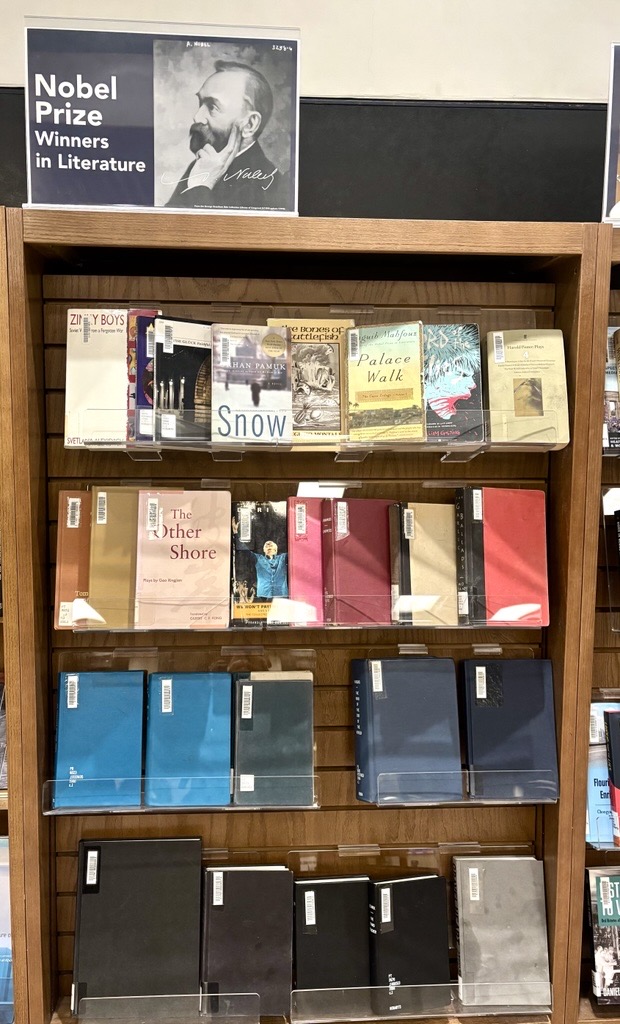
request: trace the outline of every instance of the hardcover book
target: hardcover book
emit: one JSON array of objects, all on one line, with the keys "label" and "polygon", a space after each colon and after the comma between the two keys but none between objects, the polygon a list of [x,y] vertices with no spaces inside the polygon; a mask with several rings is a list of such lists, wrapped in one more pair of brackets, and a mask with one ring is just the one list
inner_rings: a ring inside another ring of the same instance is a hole
[{"label": "hardcover book", "polygon": [[91,526],[88,599],[87,624],[90,628],[116,629],[121,630],[133,628],[135,608],[138,498],[138,487],[98,486],[92,487]]},{"label": "hardcover book", "polygon": [[289,1016],[292,978],[293,873],[280,865],[259,867],[207,868],[204,872],[202,991],[207,994],[232,993],[257,993],[260,1000],[260,1016]]},{"label": "hardcover book", "polygon": [[127,325],[127,441],[132,442],[136,440],[136,433],[137,425],[136,421],[137,387],[138,382],[137,371],[137,351],[139,320],[144,318],[151,321],[160,311],[153,309],[133,309],[128,312]]},{"label": "hardcover book", "polygon": [[391,585],[392,589],[392,618],[395,623],[434,626],[458,626],[456,558],[456,530],[455,509],[453,505],[430,503],[412,502],[391,505],[389,511],[390,546],[392,559]]},{"label": "hardcover book", "polygon": [[606,740],[604,715],[605,711],[620,711],[620,701],[606,700],[592,700],[590,706],[590,714],[589,739],[590,745],[596,745],[605,744]]},{"label": "hardcover book", "polygon": [[144,796],[145,804],[152,806],[198,806],[225,805],[230,803],[231,743],[231,711],[232,701],[231,676],[227,673],[155,673],[148,678]]},{"label": "hardcover book", "polygon": [[[184,995],[196,997],[196,1014],[199,1008],[200,953],[201,839],[158,839],[82,839],[79,844],[76,923],[71,1010],[77,1016],[81,1000],[107,997]],[[91,1014],[98,1016],[91,1003]]]},{"label": "hardcover book", "polygon": [[613,843],[615,847],[620,847],[620,712],[604,711],[610,802],[612,822]]},{"label": "hardcover book", "polygon": [[155,357],[153,386],[155,410],[155,441],[164,444],[190,445],[211,440],[211,325],[190,321],[155,317]]},{"label": "hardcover book", "polygon": [[288,541],[289,561],[288,565],[289,587],[289,597],[294,606],[291,610],[291,620],[297,623],[322,625],[324,621],[323,606],[323,593],[324,589],[322,551],[322,498],[288,498]]},{"label": "hardcover book", "polygon": [[614,843],[606,744],[600,745],[590,745],[588,751],[586,825],[586,842],[597,848],[613,847]]},{"label": "hardcover book", "polygon": [[[317,989],[366,988],[370,985],[369,958],[368,876],[357,876],[303,880],[297,879],[294,884],[294,987],[299,990]],[[357,1001],[366,993],[348,993],[348,999]]]},{"label": "hardcover book", "polygon": [[457,801],[463,799],[455,666],[451,659],[401,656],[397,658],[377,660],[353,659],[351,665],[355,721],[356,790],[357,798],[366,802],[384,804]]},{"label": "hardcover book", "polygon": [[562,330],[544,330],[514,330],[488,332],[486,340],[487,395],[489,411],[489,440],[495,444],[507,444],[512,447],[540,443],[555,450],[566,446],[570,439],[564,342]]},{"label": "hardcover book", "polygon": [[608,1006],[620,1003],[620,983],[618,979],[620,972],[620,874],[613,864],[602,867],[591,867],[586,869],[586,889],[585,898],[590,937],[592,991],[597,1006]]},{"label": "hardcover book", "polygon": [[618,332],[616,325],[608,327],[605,371],[603,435],[603,449],[620,449],[620,404],[618,378],[618,371],[615,350],[615,336]]},{"label": "hardcover book", "polygon": [[543,864],[531,857],[498,856],[480,857],[457,857],[453,859],[455,877],[459,997],[464,1005],[526,1007],[532,1013],[536,1006],[541,1012],[550,1008],[551,1000]]},{"label": "hardcover book", "polygon": [[314,444],[322,440],[338,440],[345,432],[344,416],[345,412],[344,384],[346,377],[345,369],[346,331],[354,326],[354,321],[343,319],[280,319],[268,318],[267,327],[284,327],[290,330],[292,353],[292,394],[293,442]]},{"label": "hardcover book", "polygon": [[554,707],[552,662],[545,659],[478,659],[463,661],[463,676],[467,731],[467,758],[470,796],[506,800],[555,801],[558,797],[558,775]]},{"label": "hardcover book", "polygon": [[127,321],[128,311],[124,309],[83,309],[68,309],[67,315],[65,414],[65,447],[125,447],[127,433]]},{"label": "hardcover book", "polygon": [[136,322],[136,400],[135,423],[135,441],[140,442],[152,442],[154,438],[154,398],[155,330],[155,316],[138,316]]},{"label": "hardcover book", "polygon": [[261,327],[246,325],[217,325],[213,327],[212,436],[214,444],[223,445],[257,443],[291,446],[293,433],[291,374],[291,351],[290,332],[284,327]]},{"label": "hardcover book", "polygon": [[460,624],[495,626],[519,625],[538,628],[549,624],[549,606],[547,572],[545,493],[537,490],[466,486],[455,490],[457,540],[457,580]]},{"label": "hardcover book", "polygon": [[477,324],[448,324],[430,325],[424,324],[423,329],[424,367],[424,393],[426,424],[426,437],[428,441],[458,441],[460,447],[468,445],[478,446],[484,439],[484,420],[482,403],[480,331]]},{"label": "hardcover book", "polygon": [[322,547],[324,586],[324,613],[326,622],[348,625],[391,624],[391,588],[389,508],[394,502],[383,499],[330,499],[322,499]]},{"label": "hardcover book", "polygon": [[55,597],[54,628],[59,629],[72,629],[84,623],[92,612],[88,603],[89,595],[89,577],[92,495],[90,491],[63,491],[59,493],[55,582]]},{"label": "hardcover book", "polygon": [[256,673],[236,677],[234,684],[234,708],[235,728],[234,751],[234,804],[253,806],[312,806],[314,801],[313,681],[311,673],[300,672],[297,678],[285,673]]},{"label": "hardcover book", "polygon": [[451,1005],[446,879],[438,876],[415,876],[387,881],[373,881],[369,882],[370,972],[371,986],[382,986],[372,991],[372,1001],[375,1014],[381,1017],[402,1016]]},{"label": "hardcover book", "polygon": [[[289,599],[287,501],[271,502],[239,501],[232,504],[232,574],[231,595],[232,609],[231,616],[233,625],[256,625],[266,621],[280,621],[278,607],[283,611],[286,622],[290,613]],[[272,609],[274,599],[279,600]]]},{"label": "hardcover book", "polygon": [[425,435],[424,400],[422,386],[423,366],[422,323],[416,323],[355,328],[347,330],[348,344],[347,379],[349,441],[424,441]]},{"label": "hardcover book", "polygon": [[60,672],[58,689],[55,764],[53,791],[53,807],[139,807],[141,802],[144,676],[142,671],[104,672]]},{"label": "hardcover book", "polygon": [[161,492],[139,491],[138,528],[135,600],[135,627],[142,629],[212,629],[227,628],[229,624],[230,518],[230,493],[225,491],[197,490],[193,491]]},{"label": "hardcover book", "polygon": [[9,841],[7,837],[0,837],[0,1024],[13,1024],[14,1019],[13,994],[12,930],[11,924],[10,901]]}]

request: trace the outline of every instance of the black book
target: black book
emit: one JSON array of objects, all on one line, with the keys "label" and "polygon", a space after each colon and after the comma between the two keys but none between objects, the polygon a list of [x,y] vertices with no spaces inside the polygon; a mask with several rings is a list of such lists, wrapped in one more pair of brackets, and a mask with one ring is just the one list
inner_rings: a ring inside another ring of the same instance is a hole
[{"label": "black book", "polygon": [[[262,1016],[288,1016],[290,1009],[292,978],[293,876],[284,866],[262,867],[206,868],[204,874],[203,935],[201,986],[204,993],[215,998],[206,1001],[206,1011],[215,1014],[227,1005],[226,995],[234,993],[258,993],[261,1007],[256,1007],[248,1000],[247,1011],[250,1015],[257,1011]],[[244,1010],[241,1000],[237,1006],[237,1013],[242,1014]]]},{"label": "black book", "polygon": [[463,661],[464,690],[467,727],[467,755],[470,796],[512,800],[556,800],[558,796],[558,777],[554,707],[552,663],[544,659],[482,659]]},{"label": "black book", "polygon": [[358,877],[297,880],[294,887],[295,952],[294,961],[295,988],[299,990],[314,989],[369,988],[368,876]]},{"label": "black book", "polygon": [[76,925],[71,1009],[76,1015],[81,1000],[102,997],[175,995],[194,995],[199,1003],[201,856],[201,839],[81,840],[79,846]]},{"label": "black book", "polygon": [[162,317],[156,317],[154,321],[155,329],[155,352],[153,386],[153,403],[156,411],[155,422],[155,441],[163,444],[188,445],[197,442],[205,442],[211,440],[211,325],[203,323]]},{"label": "black book", "polygon": [[381,882],[369,882],[370,936],[370,977],[372,986],[382,986],[372,991],[373,1012],[384,1017],[415,1014],[431,1008],[450,1007],[450,981],[447,896],[445,878],[438,876],[418,876]]},{"label": "black book", "polygon": [[312,806],[314,802],[313,753],[313,687],[312,672],[301,672],[296,676],[285,673],[257,672],[235,678],[234,783],[233,803],[251,806]]},{"label": "black book", "polygon": [[476,623],[486,624],[484,549],[484,530],[482,516],[479,509],[481,505],[481,489],[472,487],[462,487],[455,490],[456,530],[457,583],[459,625],[468,625]]}]

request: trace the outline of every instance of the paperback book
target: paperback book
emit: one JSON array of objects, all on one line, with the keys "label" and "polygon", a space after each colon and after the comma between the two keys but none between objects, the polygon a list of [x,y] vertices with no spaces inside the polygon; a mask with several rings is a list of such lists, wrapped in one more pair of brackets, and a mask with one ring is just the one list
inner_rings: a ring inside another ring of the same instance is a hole
[{"label": "paperback book", "polygon": [[591,867],[586,869],[586,889],[585,898],[589,928],[591,963],[592,993],[598,1006],[608,1006],[620,1004],[620,875],[613,864],[602,867]]},{"label": "paperback book", "polygon": [[154,367],[155,441],[162,444],[173,443],[181,446],[210,441],[211,407],[211,325],[190,321],[155,317],[155,362]]},{"label": "paperback book", "polygon": [[454,505],[412,502],[391,505],[389,511],[390,546],[391,556],[392,618],[395,623],[423,626],[458,626],[456,555],[456,522]]},{"label": "paperback book", "polygon": [[139,323],[140,319],[152,320],[160,311],[155,309],[136,309],[129,311],[127,321],[127,440],[129,444],[136,440],[137,424],[136,414],[138,381],[137,366],[137,352]]},{"label": "paperback book", "polygon": [[155,316],[138,316],[136,322],[136,401],[135,424],[135,441],[141,443],[154,441],[154,406],[155,394],[154,390],[155,348]]},{"label": "paperback book", "polygon": [[67,310],[65,413],[64,447],[124,447],[127,435],[127,327],[128,309],[81,308]]},{"label": "paperback book", "polygon": [[288,571],[288,548],[287,501],[264,502],[243,501],[232,504],[232,583],[231,590],[232,612],[232,625],[257,625],[263,622],[288,621],[290,614]]},{"label": "paperback book", "polygon": [[614,844],[612,816],[610,797],[609,774],[607,758],[607,749],[605,744],[589,745],[588,752],[586,822],[586,842],[597,848],[613,848]]},{"label": "paperback book", "polygon": [[424,363],[424,394],[427,441],[457,441],[460,448],[467,445],[478,446],[484,439],[484,420],[482,404],[480,331],[477,324],[451,324],[429,325],[423,326]]},{"label": "paperback book", "polygon": [[353,328],[347,331],[348,344],[347,379],[349,441],[423,441],[426,437],[422,381],[423,371],[422,323],[417,323]]},{"label": "paperback book", "polygon": [[55,599],[54,628],[59,629],[73,629],[82,625],[94,615],[89,603],[89,573],[91,530],[91,515],[92,495],[90,491],[81,490],[67,491],[62,490],[59,494],[57,532],[57,545],[55,579]]},{"label": "paperback book", "polygon": [[611,450],[620,448],[620,406],[618,372],[616,357],[616,345],[615,336],[618,332],[617,325],[608,326],[606,356],[604,394],[603,450]]},{"label": "paperback book", "polygon": [[613,847],[620,847],[620,712],[604,711],[610,802],[612,822]]}]

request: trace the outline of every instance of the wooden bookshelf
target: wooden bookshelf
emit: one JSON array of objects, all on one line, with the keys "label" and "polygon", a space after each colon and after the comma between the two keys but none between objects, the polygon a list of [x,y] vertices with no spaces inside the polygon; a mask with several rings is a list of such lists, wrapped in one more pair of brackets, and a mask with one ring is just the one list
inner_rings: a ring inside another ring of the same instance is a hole
[{"label": "wooden bookshelf", "polygon": [[[78,841],[82,838],[201,835],[204,846],[239,852],[251,849],[266,862],[280,849],[377,844],[419,847],[437,843],[529,844],[545,862],[554,997],[553,1024],[573,1023],[579,1017],[579,957],[571,945],[583,867],[575,853],[581,795],[575,740],[591,688],[598,512],[600,430],[597,421],[604,355],[593,342],[606,320],[607,294],[601,274],[609,242],[597,225],[369,221],[7,210],[4,306],[11,332],[0,331],[0,426],[6,441],[3,513],[8,597],[4,626],[6,671],[13,681],[9,716],[21,739],[10,766],[15,958],[25,968],[16,975],[17,1024],[64,1021],[71,977]],[[58,491],[63,487],[122,478],[185,482],[210,477],[229,479],[234,498],[284,498],[294,493],[299,479],[350,479],[362,484],[355,496],[447,499],[460,481],[543,487],[548,495],[551,625],[547,630],[441,630],[396,629],[310,630],[242,631],[207,635],[54,633],[50,625]],[[517,317],[526,326],[562,328],[566,339],[572,444],[561,452],[489,453],[466,463],[443,462],[437,454],[394,451],[343,466],[329,453],[256,453],[240,462],[214,463],[208,454],[176,453],[153,463],[130,462],[124,453],[64,450],[63,435],[65,312],[70,305],[128,305],[156,303],[167,313],[228,322],[264,322],[265,316],[353,315],[362,308],[371,321],[455,316]],[[59,665],[106,651],[160,647],[170,652],[235,644],[317,648],[316,736],[323,793],[320,809],[304,811],[76,815],[51,819],[41,816],[41,788],[52,773],[54,679]],[[524,651],[551,658],[554,663],[560,769],[560,800],[556,805],[387,809],[361,805],[354,797],[348,661],[371,650],[389,654],[402,642],[428,644],[429,653],[464,658],[476,642],[499,643],[506,657]]]}]

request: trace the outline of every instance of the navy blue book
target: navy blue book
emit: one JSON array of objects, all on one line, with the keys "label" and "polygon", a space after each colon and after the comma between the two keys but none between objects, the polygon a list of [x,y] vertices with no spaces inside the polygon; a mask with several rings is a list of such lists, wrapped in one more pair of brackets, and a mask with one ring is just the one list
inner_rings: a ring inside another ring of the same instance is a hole
[{"label": "navy blue book", "polygon": [[63,672],[59,674],[55,769],[52,802],[54,808],[91,807],[138,807],[141,803],[144,674],[141,670],[120,672]]},{"label": "navy blue book", "polygon": [[224,805],[230,803],[232,685],[230,673],[159,673],[150,675],[148,680],[144,803],[150,806],[195,806]]},{"label": "navy blue book", "polygon": [[469,791],[471,796],[508,800],[556,800],[558,796],[558,782],[552,665],[548,659],[495,659],[491,660],[467,660],[463,662],[465,705],[467,724],[467,758],[469,773]]},{"label": "navy blue book", "polygon": [[360,801],[383,804],[457,801],[463,799],[455,665],[452,660],[429,657],[400,657],[380,660],[352,660],[351,665],[354,699],[357,796]]}]

